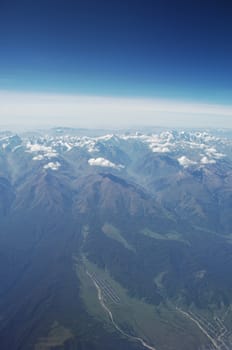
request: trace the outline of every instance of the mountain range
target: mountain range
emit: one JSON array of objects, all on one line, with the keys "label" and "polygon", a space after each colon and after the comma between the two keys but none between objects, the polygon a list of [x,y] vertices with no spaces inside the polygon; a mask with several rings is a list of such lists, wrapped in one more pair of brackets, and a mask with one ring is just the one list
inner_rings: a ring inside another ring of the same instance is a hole
[{"label": "mountain range", "polygon": [[148,130],[139,132],[129,131],[111,132],[62,128],[14,134],[4,130],[0,134],[0,346],[4,350],[113,349],[198,350],[203,349],[228,350],[232,348],[232,226],[232,133],[228,130],[171,130]]}]

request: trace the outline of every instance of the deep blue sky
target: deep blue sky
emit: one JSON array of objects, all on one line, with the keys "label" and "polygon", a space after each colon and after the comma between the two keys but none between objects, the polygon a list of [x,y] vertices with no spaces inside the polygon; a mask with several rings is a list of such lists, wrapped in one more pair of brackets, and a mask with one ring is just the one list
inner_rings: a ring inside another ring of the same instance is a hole
[{"label": "deep blue sky", "polygon": [[183,0],[116,0],[28,0],[0,0],[0,90],[33,91],[91,94],[97,95],[157,97],[174,98],[228,104],[232,102],[232,2],[221,0]]}]

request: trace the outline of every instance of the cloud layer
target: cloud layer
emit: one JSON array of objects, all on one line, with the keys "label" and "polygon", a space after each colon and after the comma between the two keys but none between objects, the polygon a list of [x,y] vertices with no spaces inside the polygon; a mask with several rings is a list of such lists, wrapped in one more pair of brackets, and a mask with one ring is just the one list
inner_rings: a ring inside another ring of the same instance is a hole
[{"label": "cloud layer", "polygon": [[0,91],[0,125],[44,126],[59,125],[82,127],[123,127],[149,125],[177,127],[181,126],[190,127],[232,127],[232,106],[226,105],[218,105],[186,102],[173,100],[136,98],[124,98],[93,96],[35,93]]}]

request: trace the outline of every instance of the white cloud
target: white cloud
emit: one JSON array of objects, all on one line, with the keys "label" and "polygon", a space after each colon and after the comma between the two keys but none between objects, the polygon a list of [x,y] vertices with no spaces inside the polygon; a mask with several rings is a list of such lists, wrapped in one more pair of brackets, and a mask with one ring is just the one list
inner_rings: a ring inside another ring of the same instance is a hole
[{"label": "white cloud", "polygon": [[214,155],[214,157],[220,159],[220,158],[224,158],[226,155],[223,153],[215,152]]},{"label": "white cloud", "polygon": [[152,145],[154,144],[150,145],[150,147],[152,150],[152,152],[157,153],[166,153],[170,152],[170,149],[168,147],[161,145]]},{"label": "white cloud", "polygon": [[216,163],[216,160],[207,158],[206,156],[205,156],[201,158],[201,163],[204,164],[212,164]]},{"label": "white cloud", "polygon": [[215,148],[213,147],[209,147],[208,149],[207,147],[207,151],[209,154],[213,154],[217,152]]},{"label": "white cloud", "polygon": [[88,96],[57,94],[33,93],[4,91],[0,91],[0,124],[37,126],[39,125],[50,126],[56,124],[71,126],[90,127],[124,127],[141,125],[182,126],[210,126],[221,127],[222,124],[226,127],[232,126],[232,106],[228,105],[223,105],[196,103],[164,99],[124,98],[93,96]]},{"label": "white cloud", "polygon": [[5,143],[3,144],[2,145],[2,149],[6,149],[6,147],[10,144]]},{"label": "white cloud", "polygon": [[213,147],[209,148],[207,148],[206,151],[206,155],[209,157],[213,157],[218,159],[223,158],[227,155],[224,154],[219,152]]},{"label": "white cloud", "polygon": [[54,151],[50,151],[52,152],[45,153],[44,156],[48,158],[52,158],[57,157],[57,153]]},{"label": "white cloud", "polygon": [[44,159],[43,155],[36,155],[38,156],[34,156],[33,159],[34,160],[43,160]]},{"label": "white cloud", "polygon": [[118,169],[123,168],[123,166],[122,165],[118,165],[104,158],[100,157],[98,158],[92,158],[88,160],[89,165],[93,166],[108,167]]},{"label": "white cloud", "polygon": [[28,143],[26,146],[29,151],[27,152],[49,152],[51,151],[51,147],[48,147],[44,145],[40,144],[34,144]]},{"label": "white cloud", "polygon": [[57,157],[57,152],[50,147],[51,146],[47,146],[40,144],[31,144],[30,142],[26,144],[27,150],[27,152],[32,153],[43,153],[36,156],[35,157],[34,155],[33,160],[40,160],[44,158],[44,157],[49,158]]},{"label": "white cloud", "polygon": [[48,164],[44,165],[44,169],[58,170],[61,165],[59,162],[49,162]]},{"label": "white cloud", "polygon": [[178,161],[181,166],[186,167],[196,164],[197,164],[196,162],[189,159],[185,156],[180,156],[182,157],[178,158]]}]

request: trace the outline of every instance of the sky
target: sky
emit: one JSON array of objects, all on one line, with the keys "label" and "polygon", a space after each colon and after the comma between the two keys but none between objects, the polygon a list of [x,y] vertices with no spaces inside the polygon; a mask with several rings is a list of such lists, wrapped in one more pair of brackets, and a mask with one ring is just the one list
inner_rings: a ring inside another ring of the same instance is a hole
[{"label": "sky", "polygon": [[96,127],[118,127],[134,125],[199,126],[232,127],[232,3],[228,0],[117,0],[46,0],[32,1],[0,0],[0,125],[16,124],[35,125],[39,124]]}]

